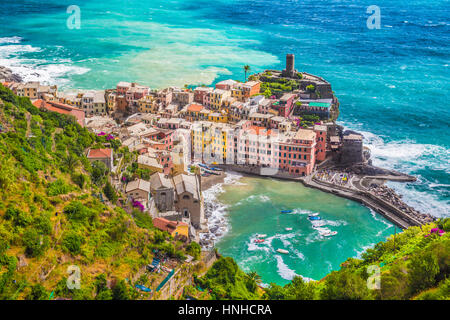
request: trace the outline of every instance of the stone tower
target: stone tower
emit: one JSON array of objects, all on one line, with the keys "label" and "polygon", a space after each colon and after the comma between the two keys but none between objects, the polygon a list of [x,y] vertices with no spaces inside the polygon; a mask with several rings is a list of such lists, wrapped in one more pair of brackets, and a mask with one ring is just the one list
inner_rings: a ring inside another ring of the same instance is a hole
[{"label": "stone tower", "polygon": [[284,77],[288,77],[293,78],[297,72],[295,69],[295,58],[294,54],[287,54],[286,57],[286,70],[285,68],[282,72],[282,76]]}]

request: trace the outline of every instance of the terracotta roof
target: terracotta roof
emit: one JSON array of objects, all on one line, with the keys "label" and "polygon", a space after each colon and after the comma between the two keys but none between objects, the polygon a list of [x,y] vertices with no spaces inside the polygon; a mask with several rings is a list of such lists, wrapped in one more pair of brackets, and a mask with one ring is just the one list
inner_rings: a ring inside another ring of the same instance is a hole
[{"label": "terracotta roof", "polygon": [[89,158],[110,158],[112,153],[112,149],[90,149],[87,156]]},{"label": "terracotta roof", "polygon": [[187,224],[183,222],[175,221],[170,221],[164,218],[158,217],[152,220],[155,227],[160,230],[165,231],[169,231],[167,232],[171,233],[175,230],[177,226],[187,226]]},{"label": "terracotta roof", "polygon": [[198,112],[202,110],[203,110],[204,107],[201,105],[196,104],[192,104],[188,106],[187,111],[192,112]]},{"label": "terracotta roof", "polygon": [[47,102],[41,99],[38,99],[33,102],[34,106],[38,108],[44,108],[48,110],[48,111],[55,112],[62,114],[71,115],[75,117],[80,125],[84,127],[84,122],[85,116],[84,111],[78,108],[69,105],[51,101],[52,102]]}]

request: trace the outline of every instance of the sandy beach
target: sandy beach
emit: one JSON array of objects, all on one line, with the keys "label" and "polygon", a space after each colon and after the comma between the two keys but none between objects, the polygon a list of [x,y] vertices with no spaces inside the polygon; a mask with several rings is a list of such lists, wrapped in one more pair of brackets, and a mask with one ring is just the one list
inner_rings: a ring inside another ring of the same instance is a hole
[{"label": "sandy beach", "polygon": [[207,177],[201,177],[201,190],[204,191],[217,184],[223,183],[226,176],[226,173],[224,172],[220,172],[220,175],[211,175]]}]

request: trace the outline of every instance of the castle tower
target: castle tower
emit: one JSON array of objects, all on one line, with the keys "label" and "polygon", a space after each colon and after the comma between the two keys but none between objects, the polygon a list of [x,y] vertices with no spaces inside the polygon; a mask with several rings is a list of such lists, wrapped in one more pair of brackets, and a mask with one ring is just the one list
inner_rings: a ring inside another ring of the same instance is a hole
[{"label": "castle tower", "polygon": [[295,55],[293,54],[287,54],[286,57],[286,70],[285,68],[282,72],[282,76],[285,77],[294,77],[296,73],[295,66]]}]

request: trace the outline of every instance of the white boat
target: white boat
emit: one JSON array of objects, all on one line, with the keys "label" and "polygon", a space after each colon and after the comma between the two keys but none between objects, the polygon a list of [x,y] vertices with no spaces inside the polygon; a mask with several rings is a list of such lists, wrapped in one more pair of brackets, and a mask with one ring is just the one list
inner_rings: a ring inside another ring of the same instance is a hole
[{"label": "white boat", "polygon": [[320,235],[327,237],[333,236],[337,234],[337,231],[330,231],[328,232],[323,233]]},{"label": "white boat", "polygon": [[266,238],[267,236],[267,234],[259,234],[255,237],[260,238]]},{"label": "white boat", "polygon": [[319,215],[319,213],[312,213],[307,216],[311,217],[315,217]]},{"label": "white boat", "polygon": [[283,254],[288,254],[289,252],[287,250],[281,249],[277,249],[276,251]]},{"label": "white boat", "polygon": [[324,221],[315,221],[317,222],[313,222],[313,228],[317,228],[322,227],[326,225],[326,222]]},{"label": "white boat", "polygon": [[286,231],[292,231],[294,229],[292,228],[285,228]]}]

